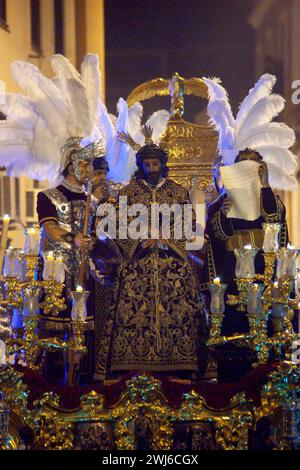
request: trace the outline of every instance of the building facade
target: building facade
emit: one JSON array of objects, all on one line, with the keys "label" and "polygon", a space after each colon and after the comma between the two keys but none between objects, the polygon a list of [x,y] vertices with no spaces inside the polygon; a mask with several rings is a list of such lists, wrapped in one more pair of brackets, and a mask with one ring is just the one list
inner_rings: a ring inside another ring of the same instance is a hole
[{"label": "building facade", "polygon": [[[68,57],[75,66],[79,67],[85,52],[95,53],[99,55],[102,73],[102,89],[104,90],[105,49],[104,44],[104,0],[0,0],[0,91],[16,92],[20,91],[10,75],[10,64],[15,60],[26,60],[38,66],[47,75],[51,76],[52,72],[49,58],[52,54],[59,53]],[[36,197],[38,192],[45,187],[45,183],[31,180],[25,177],[17,178],[6,177],[5,169],[0,169],[0,217],[7,213],[11,215],[13,221],[9,235],[13,246],[18,247],[23,246],[23,226],[37,222],[36,209]]]},{"label": "building facade", "polygon": [[[283,95],[286,100],[286,107],[284,113],[284,120],[296,131],[297,141],[293,151],[300,156],[300,105],[295,98],[296,89],[292,86],[300,87],[300,75],[300,55],[299,51],[300,41],[300,0],[258,0],[249,18],[249,22],[255,30],[256,34],[255,45],[255,69],[257,78],[264,72],[274,73],[277,77],[276,91]],[[300,247],[300,187],[298,191],[281,194],[287,209],[287,215],[291,241],[296,247]]]}]

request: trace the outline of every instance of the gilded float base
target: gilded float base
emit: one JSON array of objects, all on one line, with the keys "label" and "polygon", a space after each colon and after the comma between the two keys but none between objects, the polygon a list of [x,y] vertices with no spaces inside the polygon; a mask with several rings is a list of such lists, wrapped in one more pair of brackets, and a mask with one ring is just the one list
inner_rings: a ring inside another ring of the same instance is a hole
[{"label": "gilded float base", "polygon": [[[264,382],[260,386],[260,396],[255,398],[245,390],[228,397],[227,402],[217,406],[208,401],[221,384],[177,384],[173,381],[169,387],[159,379],[148,374],[141,373],[128,379],[122,390],[115,397],[113,405],[106,403],[111,398],[112,390],[101,393],[93,391],[82,395],[76,407],[66,409],[61,402],[62,397],[53,392],[44,393],[30,405],[31,395],[29,388],[25,383],[25,376],[9,367],[0,370],[0,383],[10,410],[9,435],[3,448],[17,449],[21,443],[20,430],[25,424],[33,431],[33,449],[70,449],[166,450],[246,450],[253,447],[253,441],[249,440],[250,430],[254,436],[261,425],[263,417],[273,421],[275,414],[280,416],[277,425],[277,436],[275,449],[296,448],[298,444],[295,430],[299,424],[295,410],[295,398],[299,385],[300,371],[293,363],[284,361],[268,368]],[[170,389],[173,396],[177,394],[177,403],[170,403]],[[65,392],[65,398],[71,392],[70,388]],[[291,428],[291,418],[294,424]]]}]

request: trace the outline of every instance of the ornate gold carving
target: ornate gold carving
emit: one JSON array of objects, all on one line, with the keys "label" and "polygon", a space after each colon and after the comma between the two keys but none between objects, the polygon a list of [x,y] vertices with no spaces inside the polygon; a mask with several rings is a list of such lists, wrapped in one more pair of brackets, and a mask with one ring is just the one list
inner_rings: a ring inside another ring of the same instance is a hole
[{"label": "ornate gold carving", "polygon": [[141,374],[134,377],[126,383],[127,387],[113,408],[104,408],[104,396],[93,392],[82,396],[80,409],[66,411],[60,407],[58,396],[52,392],[46,393],[33,403],[33,408],[28,408],[28,389],[22,382],[22,374],[15,372],[10,366],[0,370],[0,384],[13,415],[10,422],[9,439],[6,448],[17,448],[19,442],[18,429],[25,424],[34,431],[35,447],[41,449],[72,449],[75,442],[76,425],[80,423],[102,423],[102,427],[113,429],[116,448],[120,450],[135,450],[142,423],[147,431],[146,435],[150,449],[165,450],[172,449],[174,428],[174,424],[189,422],[196,430],[203,423],[210,423],[213,427],[218,448],[228,450],[243,450],[248,448],[248,432],[262,416],[269,416],[279,407],[288,406],[293,398],[296,384],[299,382],[300,370],[292,363],[286,361],[279,364],[276,370],[270,373],[268,382],[263,386],[261,393],[261,403],[255,406],[243,393],[236,394],[223,409],[214,409],[207,404],[204,397],[192,390],[183,395],[181,404],[175,408],[170,406],[162,392],[160,381],[149,375]]}]

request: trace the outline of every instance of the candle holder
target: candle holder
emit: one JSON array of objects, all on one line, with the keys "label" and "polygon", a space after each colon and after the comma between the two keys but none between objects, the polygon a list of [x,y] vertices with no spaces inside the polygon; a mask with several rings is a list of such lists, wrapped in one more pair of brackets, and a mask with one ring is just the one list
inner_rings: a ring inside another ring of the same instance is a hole
[{"label": "candle holder", "polygon": [[237,310],[243,312],[246,310],[246,306],[248,301],[248,295],[249,287],[251,284],[253,280],[248,278],[238,278],[236,279],[235,280],[237,286],[238,294],[239,295],[229,294],[228,295],[227,302],[226,302],[228,305],[237,306]]},{"label": "candle holder", "polygon": [[279,234],[282,224],[278,223],[263,223],[262,226],[264,233],[263,251],[266,253],[275,253],[278,251],[279,247]]},{"label": "candle holder", "polygon": [[224,317],[225,308],[224,295],[227,288],[227,284],[222,284],[214,281],[214,284],[210,285],[209,288],[211,295],[210,311],[212,315],[210,317],[211,324],[210,333],[210,337],[208,341],[208,345],[214,345],[218,344],[222,342],[221,333],[222,322]]},{"label": "candle holder", "polygon": [[83,290],[78,287],[76,291],[71,291],[72,304],[72,308],[71,315],[72,321],[80,321],[85,322],[87,317],[87,313],[86,302],[90,292],[86,291]]},{"label": "candle holder", "polygon": [[257,254],[258,250],[249,244],[240,249],[235,249],[234,252],[236,259],[236,268],[235,272],[236,278],[251,279],[255,277],[255,267],[254,263],[256,254]]},{"label": "candle holder", "polygon": [[38,256],[34,255],[27,255],[25,254],[24,258],[26,265],[27,270],[26,279],[29,281],[34,281],[35,279],[35,273],[37,269],[38,265],[38,260],[39,260]]},{"label": "candle holder", "polygon": [[39,254],[42,229],[38,227],[29,227],[25,228],[25,243],[24,250],[26,255],[34,256],[38,256]]},{"label": "candle holder", "polygon": [[9,437],[9,420],[10,410],[7,402],[6,402],[4,393],[0,391],[0,449],[4,449],[7,448],[7,445]]},{"label": "candle holder", "polygon": [[45,299],[41,304],[41,308],[46,315],[50,314],[56,317],[59,313],[67,308],[63,294],[64,285],[54,280],[52,281],[46,281],[45,292],[46,292]]},{"label": "candle holder", "polygon": [[[249,325],[249,334],[237,334],[230,337],[223,337],[224,342],[230,341],[247,344],[256,352],[258,365],[267,362],[271,348],[280,355],[284,352],[285,357],[291,357],[292,345],[298,336],[293,332],[292,321],[294,314],[293,309],[298,307],[299,298],[291,299],[290,294],[293,289],[297,273],[296,262],[298,251],[290,245],[283,249],[278,250],[278,236],[281,224],[265,224],[264,228],[265,234],[264,251],[264,274],[255,274],[254,262],[256,251],[250,244],[239,250],[235,250],[236,262],[236,282],[238,295],[228,295],[226,304],[237,306],[237,311],[245,311],[246,306]],[[270,316],[274,330],[272,337],[268,336],[267,326]],[[275,269],[279,278],[274,282]],[[278,261],[276,266],[277,256]]]},{"label": "candle holder", "polygon": [[277,278],[285,277],[286,276],[295,279],[297,276],[297,270],[296,261],[298,254],[298,250],[288,244],[288,247],[279,249],[277,257],[277,269],[276,274]]},{"label": "candle holder", "polygon": [[[65,274],[65,267],[59,252],[53,262],[53,269],[49,276],[42,280],[37,279],[35,275],[39,262],[38,254],[41,230],[31,227],[25,230],[26,238],[24,251],[10,248],[5,253],[5,261],[3,281],[4,291],[3,296],[0,300],[0,308],[5,309],[7,314],[11,314],[11,323],[17,319],[17,329],[5,340],[9,354],[22,353],[28,367],[37,371],[41,368],[36,364],[42,348],[48,350],[68,350],[68,343],[57,338],[38,339],[39,310],[41,306],[45,314],[56,315],[66,308],[65,301],[63,294]],[[44,302],[40,303],[41,292],[45,292]]]},{"label": "candle holder", "polygon": [[257,284],[256,283],[248,285],[248,293],[247,310],[248,314],[252,315],[256,315],[258,318],[262,318],[263,313],[262,302],[262,294],[265,287],[263,284]]}]

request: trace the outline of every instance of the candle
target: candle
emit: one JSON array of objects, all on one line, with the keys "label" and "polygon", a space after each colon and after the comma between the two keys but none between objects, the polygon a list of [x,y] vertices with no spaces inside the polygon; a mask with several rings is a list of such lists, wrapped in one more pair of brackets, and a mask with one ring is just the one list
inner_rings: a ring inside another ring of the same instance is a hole
[{"label": "candle", "polygon": [[261,300],[263,289],[264,289],[264,285],[260,284],[251,284],[248,289],[248,295],[247,312],[250,314],[254,314],[260,316],[261,316],[262,312],[262,298]]},{"label": "candle", "polygon": [[[209,288],[211,295],[210,310],[211,314],[216,315],[221,315],[224,313],[225,309],[224,295],[227,287],[227,284],[221,284],[219,278],[216,278],[213,280],[213,284],[209,286]],[[217,280],[217,282],[214,281]]]},{"label": "candle", "polygon": [[278,278],[285,276],[292,277],[290,278],[295,279],[297,275],[297,266],[296,261],[298,254],[298,250],[293,247],[292,245],[288,244],[287,248],[282,248],[278,251],[277,260],[277,265],[276,274]]},{"label": "candle", "polygon": [[23,299],[23,311],[22,309],[23,318],[30,317],[36,317],[39,313],[39,297],[40,293],[39,290],[34,290],[28,287],[28,288],[23,289],[22,293]]},{"label": "candle", "polygon": [[6,250],[5,254],[4,263],[3,274],[8,277],[12,277],[16,276],[15,267],[16,253],[14,249],[10,248]]},{"label": "candle", "polygon": [[25,233],[26,237],[24,250],[26,255],[38,256],[39,252],[40,241],[41,233],[41,228],[30,227],[26,229],[25,228]]},{"label": "candle", "polygon": [[237,278],[250,278],[250,279],[255,277],[255,267],[254,263],[255,257],[258,251],[257,249],[252,246],[253,245],[248,244],[241,249],[235,249],[234,252],[236,259],[236,263],[235,274]]},{"label": "candle", "polygon": [[17,249],[16,251],[15,264],[15,270],[17,277],[17,279],[21,281],[25,281],[26,279],[27,270],[26,265],[24,258],[24,251],[20,249]]},{"label": "candle", "polygon": [[44,259],[43,278],[44,280],[48,281],[53,279],[54,275],[54,259],[53,252],[47,252],[49,253],[45,253]]},{"label": "candle", "polygon": [[4,253],[7,243],[8,231],[10,220],[10,216],[6,214],[3,218],[2,229],[1,239],[0,244],[0,274],[2,274],[3,265]]},{"label": "candle", "polygon": [[54,262],[54,280],[59,283],[64,283],[65,279],[65,265],[61,256],[60,256],[56,258]]},{"label": "candle", "polygon": [[80,285],[76,287],[76,292],[71,292],[72,300],[72,306],[71,315],[72,321],[86,321],[87,316],[87,312],[86,301],[88,297],[89,293],[84,291],[82,285],[81,287]]},{"label": "candle", "polygon": [[0,340],[0,366],[1,366],[5,365],[7,361],[6,360],[6,345],[4,341]]}]

